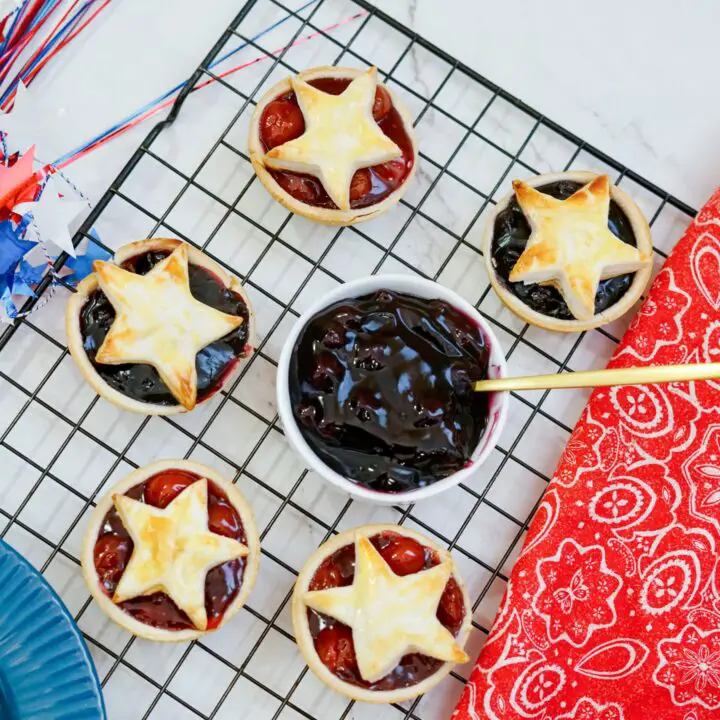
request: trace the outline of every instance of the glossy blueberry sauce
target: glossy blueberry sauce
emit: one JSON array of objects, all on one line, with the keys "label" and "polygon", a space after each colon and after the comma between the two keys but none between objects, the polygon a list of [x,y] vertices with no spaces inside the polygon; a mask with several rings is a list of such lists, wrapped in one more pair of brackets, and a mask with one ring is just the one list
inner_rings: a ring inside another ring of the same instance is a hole
[{"label": "glossy blueberry sauce", "polygon": [[[130,560],[134,545],[114,505],[103,520],[94,549],[94,561],[102,589],[108,596],[112,597]],[[207,573],[205,587],[205,600],[209,630],[218,627],[227,609],[236,597],[242,584],[246,558],[239,558],[217,566]],[[151,595],[136,597],[117,605],[137,620],[154,627],[169,630],[195,629],[189,617],[162,591]],[[161,473],[128,490],[124,495],[157,507],[165,507],[185,489],[202,478],[189,472],[174,470]],[[246,538],[240,517],[222,490],[208,480],[208,525],[212,532],[246,543]]]},{"label": "glossy blueberry sauce", "polygon": [[487,377],[490,349],[482,330],[469,318],[445,302],[384,290],[333,304],[310,320],[298,337],[290,364],[289,385],[293,412],[306,441],[321,460],[342,475],[366,487],[385,492],[400,492],[427,486],[467,466],[488,421],[488,396],[473,391],[473,382]]},{"label": "glossy blueberry sauce", "polygon": [[[402,157],[374,167],[358,170],[353,177],[350,191],[351,209],[359,209],[379,203],[404,183],[411,171],[415,161],[412,143],[399,113],[394,106],[388,92],[378,86],[373,112],[375,119],[383,133],[399,146],[403,153]],[[261,120],[260,136],[265,151],[302,135],[305,129],[304,120],[295,95],[292,91],[278,98],[266,107]],[[327,194],[321,182],[313,176],[285,171],[269,170],[272,175],[286,192],[308,205],[331,209],[338,208]],[[327,94],[340,95],[352,81],[347,78],[320,78],[308,82]]]},{"label": "glossy blueberry sauce", "polygon": [[[415,685],[435,673],[444,663],[440,660],[416,653],[406,655],[392,672],[374,683],[364,681],[358,670],[351,629],[333,618],[307,609],[309,628],[319,657],[329,670],[342,680],[373,691],[388,691]],[[439,560],[435,551],[406,536],[390,532],[384,532],[370,538],[392,570],[399,575],[409,575],[428,569],[438,564]],[[348,586],[353,583],[355,571],[355,545],[347,545],[326,558],[314,574],[309,585],[311,591]],[[450,578],[438,606],[437,618],[453,635],[457,636],[463,624],[466,612],[464,598],[455,578]]]},{"label": "glossy blueberry sauce", "polygon": [[[518,282],[510,283],[509,275],[526,246],[531,233],[530,226],[514,195],[508,205],[496,218],[491,248],[492,262],[503,285],[529,307],[542,314],[562,320],[575,320],[559,291],[555,287]],[[595,314],[603,312],[620,300],[632,284],[634,272],[600,281],[595,300]],[[611,199],[608,221],[608,227],[613,234],[628,245],[636,246],[637,242],[629,219],[617,203]],[[537,187],[539,191],[560,199],[566,199],[582,187],[582,183],[566,180],[562,180]]]},{"label": "glossy blueberry sauce", "polygon": [[[215,392],[240,359],[248,354],[249,320],[249,310],[243,298],[229,289],[214,275],[202,267],[189,264],[189,282],[192,295],[201,302],[225,313],[243,317],[243,323],[231,333],[205,347],[197,354],[196,361],[198,384],[197,402],[201,402]],[[95,357],[115,318],[115,311],[105,294],[100,290],[95,290],[89,297],[80,314],[80,326],[84,348],[97,373],[112,387],[130,398],[143,402],[169,406],[178,405],[177,401],[165,384],[154,366],[139,364],[109,365],[96,362]],[[170,254],[165,251],[153,251],[142,254],[123,263],[122,268],[141,275],[146,274],[159,262]]]}]

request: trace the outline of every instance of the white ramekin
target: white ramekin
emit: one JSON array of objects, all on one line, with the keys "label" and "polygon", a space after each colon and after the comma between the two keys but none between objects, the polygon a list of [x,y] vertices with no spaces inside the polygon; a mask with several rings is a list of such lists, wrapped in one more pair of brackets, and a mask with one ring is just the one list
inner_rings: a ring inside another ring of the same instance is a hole
[{"label": "white ramekin", "polygon": [[278,411],[286,437],[308,466],[332,485],[357,499],[383,505],[406,504],[431,497],[465,480],[474,473],[490,454],[500,436],[506,419],[508,404],[508,393],[496,393],[491,396],[488,423],[467,467],[424,488],[396,493],[387,493],[370,489],[356,483],[334,471],[319,458],[304,439],[293,414],[288,386],[290,362],[294,347],[301,331],[312,318],[328,306],[342,300],[353,299],[383,289],[406,293],[422,298],[443,300],[468,316],[481,328],[490,345],[489,378],[506,377],[506,365],[503,351],[489,325],[476,309],[455,292],[435,282],[407,275],[376,275],[357,279],[339,286],[316,302],[299,318],[286,339],[279,360],[277,378],[277,393]]}]

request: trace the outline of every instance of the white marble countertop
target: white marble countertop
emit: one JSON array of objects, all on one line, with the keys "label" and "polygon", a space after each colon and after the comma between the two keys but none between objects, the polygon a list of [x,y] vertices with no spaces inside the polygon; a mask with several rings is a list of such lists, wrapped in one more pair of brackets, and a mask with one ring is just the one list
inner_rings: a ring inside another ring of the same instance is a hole
[{"label": "white marble countertop", "polygon": [[495,0],[414,0],[410,2],[378,2],[377,6],[413,28],[421,35],[593,145],[694,207],[699,207],[720,182],[720,95],[717,82],[717,28],[720,23],[720,4],[715,0],[691,0],[681,6],[674,0],[606,0],[600,3],[580,3],[570,0],[502,2]]},{"label": "white marble countertop", "polygon": [[[692,0],[679,11],[675,0],[607,0],[596,5],[584,4],[580,13],[574,0],[502,2],[483,0],[414,0],[410,2],[379,0],[378,6],[560,124],[691,205],[699,206],[719,182],[720,99],[715,76],[717,28],[720,23],[720,4],[715,0]],[[91,136],[188,74],[240,7],[236,1],[216,0],[209,6],[186,0],[126,0],[111,5],[105,18],[63,58],[50,68],[38,82],[50,111],[41,133],[52,138],[54,147],[65,150]],[[72,177],[94,197],[98,197],[149,128],[141,127],[73,166]],[[335,0],[352,12],[350,1]]]}]

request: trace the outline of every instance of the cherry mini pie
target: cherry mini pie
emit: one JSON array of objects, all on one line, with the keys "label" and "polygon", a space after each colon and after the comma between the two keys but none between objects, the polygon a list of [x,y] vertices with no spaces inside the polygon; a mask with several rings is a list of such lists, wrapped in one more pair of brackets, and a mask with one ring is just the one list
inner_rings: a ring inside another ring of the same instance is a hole
[{"label": "cherry mini pie", "polygon": [[505,305],[527,322],[551,330],[569,332],[587,330],[613,321],[628,311],[641,296],[650,278],[652,266],[652,241],[647,221],[634,201],[622,189],[611,185],[608,176],[584,172],[570,171],[537,176],[525,182],[517,180],[513,182],[514,192],[498,203],[487,225],[483,244],[484,256],[492,285]]},{"label": "cherry mini pie", "polygon": [[295,636],[307,664],[326,685],[353,699],[374,703],[402,702],[428,691],[444,678],[454,665],[469,660],[463,648],[471,627],[471,609],[466,591],[450,554],[420,534],[404,527],[392,525],[368,525],[336,535],[316,551],[301,570],[295,586],[292,607]]},{"label": "cherry mini pie", "polygon": [[66,326],[70,353],[86,380],[98,394],[123,409],[153,415],[167,415],[192,410],[196,404],[207,401],[227,382],[242,360],[251,354],[254,340],[254,315],[248,298],[239,281],[197,249],[178,240],[156,238],[126,245],[118,250],[112,262],[95,261],[93,273],[82,281],[67,305]]},{"label": "cherry mini pie", "polygon": [[255,582],[260,556],[259,539],[250,507],[236,487],[211,469],[190,461],[161,461],[137,470],[116,485],[99,502],[92,514],[84,537],[81,558],[84,577],[92,596],[109,617],[131,633],[150,640],[173,642],[187,641],[220,627],[243,606]]},{"label": "cherry mini pie", "polygon": [[249,155],[258,177],[272,196],[291,211],[316,221],[336,225],[347,225],[378,216],[396,203],[404,193],[415,169],[417,154],[414,132],[408,112],[396,96],[385,86],[378,83],[376,68],[363,71],[352,68],[318,67],[289,78],[275,85],[265,94],[256,107],[250,124]]}]

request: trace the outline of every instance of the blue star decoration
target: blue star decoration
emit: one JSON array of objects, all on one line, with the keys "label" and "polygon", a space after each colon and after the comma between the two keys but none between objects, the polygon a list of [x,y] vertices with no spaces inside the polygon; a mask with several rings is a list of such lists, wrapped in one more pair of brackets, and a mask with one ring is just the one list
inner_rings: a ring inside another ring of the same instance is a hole
[{"label": "blue star decoration", "polygon": [[74,271],[66,277],[68,281],[75,285],[93,272],[93,262],[97,260],[106,260],[110,259],[111,255],[99,245],[100,239],[94,230],[89,233],[97,242],[92,239],[88,240],[87,248],[84,254],[76,257],[70,257],[64,266]]},{"label": "blue star decoration", "polygon": [[11,292],[9,288],[7,288],[0,297],[0,302],[4,306],[5,312],[8,318],[12,320],[16,319],[18,315],[18,310],[11,297]]},{"label": "blue star decoration", "polygon": [[33,242],[23,240],[21,236],[25,229],[23,222],[16,227],[10,220],[0,223],[0,298],[4,299],[6,292],[9,292],[13,285],[16,268],[25,255],[37,245]]}]

